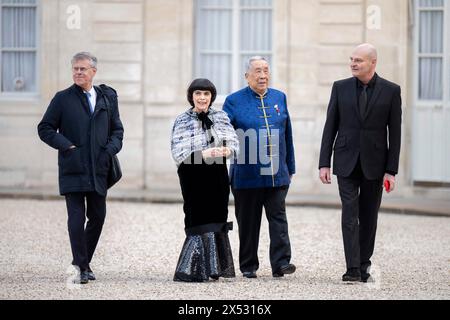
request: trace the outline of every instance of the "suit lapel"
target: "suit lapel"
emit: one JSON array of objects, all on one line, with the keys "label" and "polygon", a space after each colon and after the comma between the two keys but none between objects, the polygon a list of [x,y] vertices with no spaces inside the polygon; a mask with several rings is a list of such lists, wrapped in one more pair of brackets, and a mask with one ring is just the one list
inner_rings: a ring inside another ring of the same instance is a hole
[{"label": "suit lapel", "polygon": [[83,92],[81,88],[74,84],[74,90],[76,94],[79,98],[83,108],[86,113],[90,116],[91,116],[90,108],[88,104],[87,98]]},{"label": "suit lapel", "polygon": [[105,101],[103,97],[103,92],[100,87],[94,86],[95,89],[97,94],[96,104],[93,116],[94,116],[102,109],[106,109],[106,106]]}]

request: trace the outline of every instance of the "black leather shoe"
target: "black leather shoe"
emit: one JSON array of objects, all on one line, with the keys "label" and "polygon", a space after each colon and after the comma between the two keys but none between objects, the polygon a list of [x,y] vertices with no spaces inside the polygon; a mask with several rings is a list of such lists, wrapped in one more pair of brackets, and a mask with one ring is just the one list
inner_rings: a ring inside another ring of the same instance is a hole
[{"label": "black leather shoe", "polygon": [[357,282],[361,281],[361,274],[359,269],[355,268],[350,268],[352,269],[347,269],[347,271],[342,277],[342,281],[351,282]]},{"label": "black leather shoe", "polygon": [[371,279],[371,277],[370,273],[366,272],[362,272],[361,275],[361,282],[367,283],[369,279],[370,277]]},{"label": "black leather shoe", "polygon": [[88,278],[90,281],[96,280],[95,274],[93,272],[90,268],[87,270]]},{"label": "black leather shoe", "polygon": [[257,276],[256,271],[245,271],[247,272],[243,272],[243,277],[250,278],[257,278]]},{"label": "black leather shoe", "polygon": [[88,272],[86,271],[81,271],[77,276],[74,281],[74,283],[81,284],[87,284],[89,280],[88,276]]},{"label": "black leather shoe", "polygon": [[296,266],[293,264],[288,264],[281,267],[276,271],[273,273],[273,277],[282,277],[286,274],[291,274],[295,272],[296,270]]},{"label": "black leather shoe", "polygon": [[369,280],[373,281],[373,279],[370,279],[371,278],[370,271],[371,267],[371,263],[364,263],[366,264],[361,264],[360,270],[361,274],[361,282],[367,283]]}]

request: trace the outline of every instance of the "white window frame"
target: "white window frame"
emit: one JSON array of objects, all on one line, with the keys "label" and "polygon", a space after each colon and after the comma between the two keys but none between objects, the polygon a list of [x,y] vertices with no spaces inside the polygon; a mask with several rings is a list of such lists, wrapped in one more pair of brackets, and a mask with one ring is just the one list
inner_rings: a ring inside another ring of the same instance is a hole
[{"label": "white window frame", "polygon": [[1,89],[2,73],[2,58],[3,52],[8,52],[12,51],[17,52],[35,52],[35,57],[36,61],[35,66],[35,84],[36,90],[32,92],[2,92],[0,88],[0,101],[5,100],[20,100],[18,101],[33,99],[37,97],[39,92],[40,84],[39,68],[40,60],[40,36],[40,23],[41,9],[40,0],[36,0],[36,4],[30,4],[26,3],[22,4],[5,4],[0,1],[0,18],[2,14],[3,8],[8,7],[13,7],[15,8],[20,7],[31,8],[35,8],[36,16],[36,23],[35,27],[36,37],[36,46],[33,48],[11,48],[3,49],[1,39],[2,30],[2,26],[0,23],[0,87]]},{"label": "white window frame", "polygon": [[[232,6],[231,8],[208,6],[208,8],[226,10],[231,10],[232,14],[232,27],[231,32],[232,46],[231,51],[226,51],[220,52],[220,54],[231,54],[231,83],[230,85],[231,89],[230,93],[238,90],[242,88],[241,81],[244,76],[241,67],[241,57],[244,55],[260,55],[266,57],[270,57],[272,75],[273,75],[274,63],[274,49],[273,51],[274,43],[274,16],[275,0],[272,0],[272,6],[260,6],[256,7],[252,6],[240,6],[240,0],[232,0]],[[267,10],[272,12],[272,18],[271,29],[272,37],[271,50],[265,51],[261,50],[257,52],[240,50],[240,13],[245,10]],[[199,76],[199,59],[202,53],[207,53],[209,52],[200,50],[197,39],[195,39],[195,51],[194,66],[193,68],[195,77]],[[222,94],[218,93],[216,100],[219,103],[223,103],[228,93]],[[195,25],[197,25],[197,18],[200,11],[198,0],[195,3]],[[195,37],[198,35],[195,31]]]},{"label": "white window frame", "polygon": [[[414,29],[413,36],[414,50],[413,93],[413,109],[412,152],[412,162],[411,170],[416,170],[415,159],[419,146],[415,143],[418,139],[418,134],[415,129],[417,126],[417,113],[423,111],[442,110],[444,115],[447,113],[450,115],[450,28],[450,1],[446,0],[443,1],[443,6],[439,7],[419,7],[418,0],[414,0],[409,3],[413,6],[414,22]],[[423,54],[419,53],[420,47],[420,11],[443,11],[443,54]],[[443,62],[443,77],[442,82],[443,95],[441,100],[432,99],[426,100],[419,97],[420,92],[419,87],[419,83],[420,65],[419,60],[424,57],[441,57]],[[432,177],[428,178],[416,177],[413,172],[411,180],[415,183],[427,185],[435,185],[448,184],[445,182],[439,182],[438,179]],[[442,145],[447,147],[450,143],[450,137],[443,133],[442,138]],[[444,132],[449,129],[443,128]],[[445,168],[443,170],[450,170]],[[448,171],[446,175],[448,177]],[[443,165],[447,167],[448,165]]]},{"label": "white window frame", "polygon": [[[432,105],[435,107],[442,107],[444,103],[449,101],[450,95],[449,93],[450,89],[450,83],[448,75],[450,70],[450,42],[448,38],[450,35],[450,24],[448,20],[450,17],[450,1],[444,0],[444,7],[419,7],[416,0],[414,11],[415,22],[414,35],[414,105],[422,107],[429,107]],[[420,31],[419,27],[420,11],[443,11],[444,15],[443,21],[444,25],[443,36],[443,54],[419,54],[419,43]],[[433,57],[443,58],[443,95],[442,100],[425,100],[419,98],[419,67],[420,69],[419,59],[426,57],[434,58]]]}]

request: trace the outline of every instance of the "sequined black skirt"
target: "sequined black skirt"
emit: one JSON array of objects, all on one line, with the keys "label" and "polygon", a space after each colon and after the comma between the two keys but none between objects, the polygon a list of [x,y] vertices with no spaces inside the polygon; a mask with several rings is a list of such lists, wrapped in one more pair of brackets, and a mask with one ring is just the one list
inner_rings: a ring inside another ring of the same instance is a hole
[{"label": "sequined black skirt", "polygon": [[219,223],[203,225],[186,229],[186,238],[179,258],[173,281],[199,282],[208,281],[210,278],[215,280],[221,277],[229,278],[235,276],[235,272],[231,248],[228,236],[228,231],[232,229],[232,222],[227,223]]}]

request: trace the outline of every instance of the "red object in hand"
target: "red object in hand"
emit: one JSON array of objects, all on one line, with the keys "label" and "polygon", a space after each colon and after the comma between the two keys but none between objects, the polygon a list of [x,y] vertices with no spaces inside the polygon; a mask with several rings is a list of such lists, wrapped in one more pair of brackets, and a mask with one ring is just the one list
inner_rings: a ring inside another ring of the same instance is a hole
[{"label": "red object in hand", "polygon": [[384,183],[385,190],[388,192],[390,192],[390,184],[389,180],[385,180]]}]

